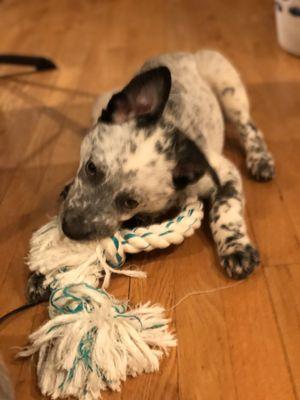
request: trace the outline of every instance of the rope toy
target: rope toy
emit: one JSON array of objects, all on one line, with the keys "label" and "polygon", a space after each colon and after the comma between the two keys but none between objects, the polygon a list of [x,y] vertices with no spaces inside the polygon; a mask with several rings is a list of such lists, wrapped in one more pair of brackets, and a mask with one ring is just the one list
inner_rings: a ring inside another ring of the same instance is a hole
[{"label": "rope toy", "polygon": [[[168,353],[168,348],[176,346],[176,338],[168,327],[170,320],[164,316],[165,310],[160,306],[148,303],[131,308],[127,302],[117,300],[106,291],[113,273],[136,277],[146,277],[145,272],[122,269],[126,253],[136,253],[157,248],[165,248],[172,244],[179,244],[187,237],[191,236],[200,225],[203,217],[203,204],[194,198],[189,198],[177,217],[162,223],[139,228],[119,230],[113,237],[82,243],[72,241],[63,235],[56,217],[33,234],[27,263],[31,271],[45,275],[44,285],[52,287],[49,305],[49,321],[30,336],[28,345],[19,354],[22,358],[38,353],[37,373],[39,386],[42,393],[54,399],[72,396],[81,400],[97,400],[104,389],[120,391],[122,381],[126,380],[127,376],[136,376],[144,372],[151,372],[159,370],[159,361],[163,355]],[[101,278],[103,287],[98,288]]]}]

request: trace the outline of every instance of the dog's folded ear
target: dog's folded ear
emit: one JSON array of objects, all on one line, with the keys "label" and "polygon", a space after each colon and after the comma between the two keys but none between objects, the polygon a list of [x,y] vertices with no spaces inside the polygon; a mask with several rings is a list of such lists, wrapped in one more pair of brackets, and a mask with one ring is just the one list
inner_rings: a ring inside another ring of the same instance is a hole
[{"label": "dog's folded ear", "polygon": [[161,66],[142,73],[134,77],[122,91],[113,95],[105,110],[103,110],[99,120],[108,123],[116,123],[120,124],[134,118],[137,119],[138,125],[146,125],[155,122],[161,115],[168,99],[171,87],[171,74],[169,69],[165,66]]},{"label": "dog's folded ear", "polygon": [[182,190],[187,186],[195,183],[203,176],[207,173],[210,175],[215,185],[219,186],[220,184],[218,176],[212,167],[211,167],[202,151],[198,147],[195,143],[184,135],[180,134],[176,138],[174,142],[174,147],[176,164],[173,173],[173,183],[176,190]]}]

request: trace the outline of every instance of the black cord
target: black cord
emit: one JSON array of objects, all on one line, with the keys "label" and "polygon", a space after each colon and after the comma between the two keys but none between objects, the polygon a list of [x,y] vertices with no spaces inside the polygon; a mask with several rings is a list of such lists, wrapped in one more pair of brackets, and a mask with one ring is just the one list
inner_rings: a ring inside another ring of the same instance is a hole
[{"label": "black cord", "polygon": [[10,317],[14,315],[19,313],[20,312],[33,307],[39,304],[48,302],[48,300],[42,300],[42,301],[35,303],[28,303],[21,306],[15,309],[10,311],[4,315],[0,317],[0,325],[6,320]]},{"label": "black cord", "polygon": [[57,67],[54,62],[50,59],[44,57],[34,56],[29,56],[10,54],[0,54],[0,63],[10,64],[21,65],[27,65],[35,67],[36,70],[40,71],[47,70],[56,69]]}]

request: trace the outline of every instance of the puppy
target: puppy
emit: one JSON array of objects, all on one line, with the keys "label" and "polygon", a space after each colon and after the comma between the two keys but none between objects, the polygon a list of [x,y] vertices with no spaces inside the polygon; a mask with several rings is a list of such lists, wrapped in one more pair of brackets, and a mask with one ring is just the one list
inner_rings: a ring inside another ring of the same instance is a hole
[{"label": "puppy", "polygon": [[97,121],[82,142],[79,168],[76,177],[66,192],[60,215],[62,229],[66,236],[75,240],[85,240],[110,236],[125,222],[136,216],[157,216],[176,206],[180,206],[189,195],[208,199],[210,204],[209,219],[212,232],[222,267],[230,278],[239,279],[247,277],[259,263],[259,255],[249,238],[243,214],[244,199],[240,174],[235,166],[222,154],[224,141],[224,118],[234,124],[245,150],[247,167],[251,176],[257,181],[268,181],[274,176],[274,163],[261,132],[250,117],[248,97],[238,73],[226,58],[214,51],[206,50],[194,53],[179,53],[162,55],[147,61],[133,78],[121,91],[100,98],[96,112]]}]

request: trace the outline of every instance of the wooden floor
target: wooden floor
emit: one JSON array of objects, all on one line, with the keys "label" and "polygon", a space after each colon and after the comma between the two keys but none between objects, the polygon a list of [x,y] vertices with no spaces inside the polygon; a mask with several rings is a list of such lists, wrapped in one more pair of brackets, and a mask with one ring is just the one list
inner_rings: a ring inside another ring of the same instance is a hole
[{"label": "wooden floor", "polygon": [[[261,252],[262,264],[252,277],[238,286],[227,290],[190,298],[171,313],[180,344],[162,364],[161,372],[127,380],[120,394],[104,393],[104,399],[117,400],[291,400],[300,398],[300,97],[300,60],[281,51],[276,42],[272,1],[252,0],[50,0],[2,0],[0,4],[0,52],[37,53],[53,58],[59,66],[59,70],[45,73],[18,75],[19,68],[0,68],[0,75],[16,74],[0,79],[0,247],[1,257],[0,280],[0,314],[25,303],[24,291],[28,272],[24,263],[31,233],[55,213],[58,193],[77,168],[79,145],[90,122],[90,108],[97,93],[123,85],[147,57],[163,52],[179,50],[193,51],[203,47],[217,48],[228,55],[239,68],[249,89],[255,120],[264,132],[277,163],[277,177],[272,183],[262,184],[251,181],[245,171],[243,156],[234,135],[230,134],[226,151],[242,171],[247,199],[247,217],[252,237]],[[146,281],[115,278],[110,290],[117,296],[129,297],[134,303],[150,299],[169,308],[188,292],[208,289],[231,284],[220,269],[209,233],[205,228],[173,250],[138,256],[132,260],[149,273]],[[0,327],[1,350],[15,386],[17,400],[43,399],[37,388],[33,364],[28,361],[14,361],[15,347],[25,345],[28,334],[47,318],[46,307],[40,306],[12,318]]]}]

